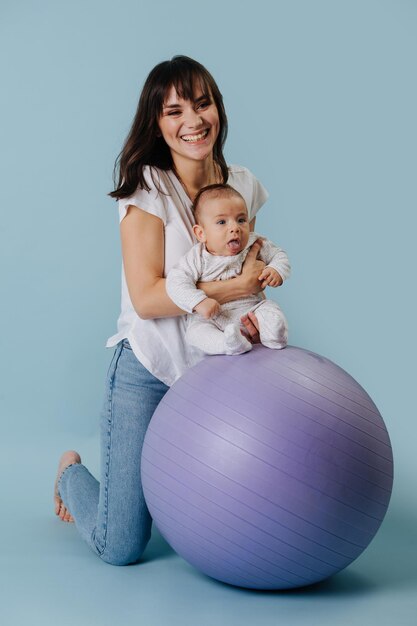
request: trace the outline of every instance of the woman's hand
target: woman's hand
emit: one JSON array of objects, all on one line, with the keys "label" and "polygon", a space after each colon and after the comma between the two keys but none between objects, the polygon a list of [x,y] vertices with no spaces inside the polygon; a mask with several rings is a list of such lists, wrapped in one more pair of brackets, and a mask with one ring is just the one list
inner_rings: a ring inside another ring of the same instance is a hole
[{"label": "woman's hand", "polygon": [[240,331],[252,344],[256,343],[260,343],[259,324],[255,314],[252,312],[250,312],[240,318],[241,322],[245,328],[245,331]]},{"label": "woman's hand", "polygon": [[260,250],[262,243],[262,239],[257,239],[252,245],[242,266],[242,270],[240,278],[247,294],[247,295],[256,294],[263,290],[262,284],[259,279],[265,267],[265,263],[257,259],[257,256]]}]

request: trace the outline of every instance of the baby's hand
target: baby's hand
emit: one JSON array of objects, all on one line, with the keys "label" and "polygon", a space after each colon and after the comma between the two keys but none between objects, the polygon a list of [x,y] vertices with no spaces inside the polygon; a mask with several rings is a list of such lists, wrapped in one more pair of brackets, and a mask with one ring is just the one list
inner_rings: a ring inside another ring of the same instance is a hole
[{"label": "baby's hand", "polygon": [[267,286],[273,287],[277,287],[281,285],[283,281],[282,277],[280,275],[276,270],[271,267],[265,267],[265,268],[257,279],[262,282],[262,290]]},{"label": "baby's hand", "polygon": [[221,308],[219,303],[214,299],[210,298],[206,298],[206,299],[199,303],[194,309],[195,312],[199,314],[202,318],[208,319],[212,318],[219,314]]}]

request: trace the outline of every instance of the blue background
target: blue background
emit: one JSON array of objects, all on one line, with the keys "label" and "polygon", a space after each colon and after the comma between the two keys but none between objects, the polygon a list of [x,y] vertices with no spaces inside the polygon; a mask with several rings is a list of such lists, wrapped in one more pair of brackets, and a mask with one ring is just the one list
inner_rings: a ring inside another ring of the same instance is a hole
[{"label": "blue background", "polygon": [[[417,3],[410,0],[293,1],[167,2],[76,0],[68,1],[3,2],[0,9],[1,123],[1,328],[2,495],[0,584],[7,597],[0,607],[8,625],[25,623],[132,624],[318,624],[416,624],[416,462],[415,267],[417,132],[416,113]],[[120,299],[120,251],[116,203],[105,195],[112,189],[112,168],[135,112],[139,92],[151,67],[175,54],[186,54],[199,60],[212,72],[223,94],[230,124],[226,160],[248,166],[268,188],[271,198],[259,214],[257,229],[287,249],[293,266],[293,278],[269,296],[278,298],[290,322],[290,342],[323,354],[341,365],[367,389],[384,417],[392,439],[395,462],[395,486],[391,507],[381,530],[367,551],[345,572],[317,588],[292,593],[260,594],[234,589],[205,578],[177,557],[155,532],[143,565],[121,569],[102,564],[77,537],[75,529],[54,519],[50,499],[56,464],[61,450],[75,446],[94,473],[98,468],[98,419],[104,379],[110,356],[103,343],[115,331]]]}]

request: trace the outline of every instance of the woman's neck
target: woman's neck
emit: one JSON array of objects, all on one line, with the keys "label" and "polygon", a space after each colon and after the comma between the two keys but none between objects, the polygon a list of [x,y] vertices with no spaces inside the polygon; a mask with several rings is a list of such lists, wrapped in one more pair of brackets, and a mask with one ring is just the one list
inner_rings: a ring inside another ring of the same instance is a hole
[{"label": "woman's neck", "polygon": [[192,201],[201,188],[210,184],[221,182],[220,169],[211,157],[202,161],[190,161],[178,163],[174,163],[174,171],[188,195]]}]

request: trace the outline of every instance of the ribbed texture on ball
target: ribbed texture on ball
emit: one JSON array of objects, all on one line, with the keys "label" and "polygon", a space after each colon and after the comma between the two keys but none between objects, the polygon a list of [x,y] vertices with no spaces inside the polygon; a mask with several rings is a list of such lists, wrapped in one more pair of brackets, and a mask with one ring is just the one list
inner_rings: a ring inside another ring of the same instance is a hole
[{"label": "ribbed texture on ball", "polygon": [[257,346],[245,355],[208,357],[186,373],[167,393],[156,410],[145,438],[141,464],[143,487],[148,508],[160,532],[178,554],[207,575],[233,585],[261,589],[286,589],[315,583],[343,569],[362,553],[377,531],[386,513],[392,488],[393,472],[392,454],[389,437],[379,411],[363,388],[347,373],[329,360],[300,348],[290,347],[279,351]]}]

